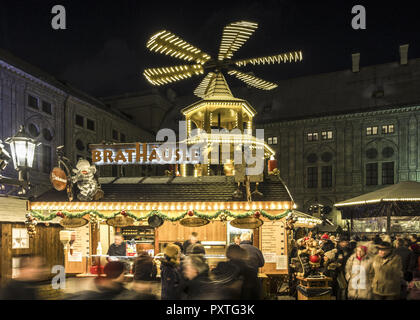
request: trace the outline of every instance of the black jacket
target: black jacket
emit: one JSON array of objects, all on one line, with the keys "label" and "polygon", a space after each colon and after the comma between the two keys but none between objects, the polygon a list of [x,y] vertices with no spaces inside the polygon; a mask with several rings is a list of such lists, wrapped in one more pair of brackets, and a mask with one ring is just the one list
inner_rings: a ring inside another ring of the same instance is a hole
[{"label": "black jacket", "polygon": [[161,270],[161,300],[180,300],[182,292],[184,285],[183,278],[179,268],[173,264],[165,261],[162,261],[160,266]]},{"label": "black jacket", "polygon": [[259,249],[252,245],[251,241],[243,241],[240,243],[240,247],[241,247],[247,251],[248,257],[248,262],[249,266],[253,268],[256,273],[258,273],[258,268],[263,267],[265,263],[265,261],[262,253]]},{"label": "black jacket", "polygon": [[394,253],[400,256],[401,258],[404,276],[405,280],[409,281],[410,280],[411,273],[415,270],[416,264],[416,257],[414,253],[406,247],[399,247],[394,250]]},{"label": "black jacket", "polygon": [[126,244],[124,241],[121,245],[117,246],[115,243],[111,244],[108,250],[107,254],[110,256],[126,256]]}]

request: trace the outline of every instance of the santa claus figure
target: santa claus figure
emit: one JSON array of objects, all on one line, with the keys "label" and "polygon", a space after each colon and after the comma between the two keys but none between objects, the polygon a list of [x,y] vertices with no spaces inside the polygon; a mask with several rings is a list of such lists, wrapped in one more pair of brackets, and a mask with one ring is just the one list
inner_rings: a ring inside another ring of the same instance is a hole
[{"label": "santa claus figure", "polygon": [[103,192],[100,188],[100,186],[95,176],[96,170],[96,166],[92,165],[88,161],[84,159],[80,159],[77,163],[76,167],[73,171],[72,182],[77,184],[79,191],[77,198],[81,201],[85,201],[98,200],[103,197]]}]

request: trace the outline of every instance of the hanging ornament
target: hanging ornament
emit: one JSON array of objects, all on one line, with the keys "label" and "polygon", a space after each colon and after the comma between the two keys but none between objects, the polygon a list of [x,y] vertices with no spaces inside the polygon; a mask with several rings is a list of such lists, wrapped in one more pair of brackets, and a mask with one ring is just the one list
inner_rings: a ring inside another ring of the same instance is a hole
[{"label": "hanging ornament", "polygon": [[122,214],[120,215],[127,216],[127,214],[125,210],[123,210],[120,212]]},{"label": "hanging ornament", "polygon": [[31,213],[27,213],[26,216],[27,220],[25,221],[25,225],[27,229],[29,237],[33,238],[36,234],[36,230],[35,226],[37,225],[37,219],[33,217]]},{"label": "hanging ornament", "polygon": [[56,216],[63,218],[66,216],[60,211],[59,210],[56,214]]},{"label": "hanging ornament", "polygon": [[227,221],[227,215],[224,213],[220,214],[219,217],[220,221],[225,222]]},{"label": "hanging ornament", "polygon": [[191,210],[189,210],[187,214],[189,215],[187,216],[193,216],[194,214],[195,213]]},{"label": "hanging ornament", "polygon": [[256,218],[260,218],[261,214],[260,211],[256,211],[254,214],[255,219]]}]

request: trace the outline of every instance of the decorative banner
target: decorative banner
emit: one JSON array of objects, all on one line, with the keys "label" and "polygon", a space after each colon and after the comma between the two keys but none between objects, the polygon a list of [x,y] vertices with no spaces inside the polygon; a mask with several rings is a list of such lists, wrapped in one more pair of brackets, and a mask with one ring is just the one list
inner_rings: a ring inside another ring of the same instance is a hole
[{"label": "decorative banner", "polygon": [[74,218],[65,216],[60,222],[60,226],[61,225],[66,228],[76,228],[81,227],[85,225],[89,222],[87,219],[83,218]]},{"label": "decorative banner", "polygon": [[195,217],[186,217],[188,218],[183,218],[180,222],[180,224],[186,227],[198,227],[203,226],[209,223],[210,221],[207,219]]},{"label": "decorative banner", "polygon": [[134,221],[135,220],[130,217],[121,215],[117,215],[113,218],[107,219],[106,223],[111,226],[118,227],[124,227],[128,226],[133,225]]},{"label": "decorative banner", "polygon": [[50,181],[54,188],[58,191],[62,191],[66,189],[67,183],[67,177],[66,173],[62,169],[58,167],[54,167],[51,172],[50,175]]},{"label": "decorative banner", "polygon": [[259,228],[263,223],[263,221],[253,216],[248,216],[250,217],[241,218],[237,218],[230,222],[231,225],[236,228],[245,229],[252,229]]}]

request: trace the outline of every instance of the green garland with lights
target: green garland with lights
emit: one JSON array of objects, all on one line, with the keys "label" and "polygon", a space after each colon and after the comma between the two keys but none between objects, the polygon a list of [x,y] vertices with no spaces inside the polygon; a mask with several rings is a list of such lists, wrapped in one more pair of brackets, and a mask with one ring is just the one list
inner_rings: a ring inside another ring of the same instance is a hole
[{"label": "green garland with lights", "polygon": [[253,216],[261,216],[271,220],[278,220],[287,216],[292,210],[286,210],[282,215],[272,215],[263,210],[251,210],[241,214],[234,214],[230,211],[225,209],[226,210],[220,210],[211,215],[199,213],[195,210],[188,210],[175,217],[172,217],[165,214],[158,210],[152,210],[147,215],[139,217],[128,211],[122,210],[115,212],[108,216],[104,215],[96,210],[87,210],[82,212],[76,213],[58,210],[57,211],[53,211],[47,216],[43,214],[40,211],[30,210],[31,215],[41,221],[49,221],[58,217],[65,218],[63,217],[72,218],[81,218],[86,215],[95,216],[105,220],[115,218],[118,214],[132,218],[137,221],[145,220],[154,215],[155,215],[165,220],[173,222],[178,221],[187,216],[193,217],[194,216],[205,219],[212,220],[224,215],[225,217],[242,218]]}]

